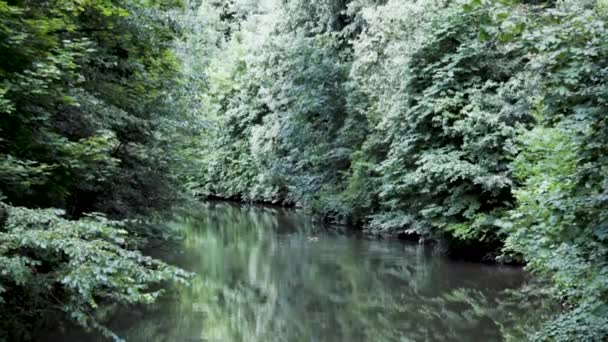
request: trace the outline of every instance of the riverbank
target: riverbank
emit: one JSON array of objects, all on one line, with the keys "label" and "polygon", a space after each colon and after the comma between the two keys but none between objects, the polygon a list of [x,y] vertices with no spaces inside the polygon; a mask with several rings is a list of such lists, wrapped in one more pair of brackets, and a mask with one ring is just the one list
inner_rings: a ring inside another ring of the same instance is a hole
[{"label": "riverbank", "polygon": [[424,236],[405,227],[396,231],[380,232],[369,228],[366,224],[361,222],[349,224],[332,221],[329,217],[314,212],[313,208],[287,201],[285,199],[279,200],[258,200],[254,199],[246,200],[240,195],[225,197],[218,195],[208,195],[204,196],[200,196],[201,200],[215,202],[225,202],[239,204],[264,206],[295,209],[296,208],[303,210],[309,213],[315,221],[326,226],[339,226],[346,230],[355,232],[379,239],[395,239],[422,244],[433,247],[439,252],[455,260],[460,260],[474,262],[480,262],[488,264],[497,264],[521,266],[525,266],[525,261],[521,258],[505,255],[501,252],[504,245],[501,241],[483,241],[455,239],[449,235],[439,236]]}]

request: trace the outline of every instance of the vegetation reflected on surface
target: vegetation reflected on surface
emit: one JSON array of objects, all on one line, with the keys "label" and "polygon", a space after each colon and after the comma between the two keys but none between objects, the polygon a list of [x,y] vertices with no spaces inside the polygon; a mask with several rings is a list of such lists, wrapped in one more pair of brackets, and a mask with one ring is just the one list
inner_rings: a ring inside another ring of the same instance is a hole
[{"label": "vegetation reflected on surface", "polygon": [[129,341],[422,341],[478,341],[521,340],[550,309],[539,301],[522,300],[526,277],[519,268],[493,267],[451,261],[434,254],[430,249],[420,245],[404,244],[397,241],[367,240],[326,230],[312,223],[306,215],[291,210],[260,207],[246,207],[210,203],[172,223],[173,229],[184,231],[184,253],[167,252],[170,260],[197,274],[190,287],[176,289],[175,295],[158,304],[151,312],[118,316],[110,324]]}]

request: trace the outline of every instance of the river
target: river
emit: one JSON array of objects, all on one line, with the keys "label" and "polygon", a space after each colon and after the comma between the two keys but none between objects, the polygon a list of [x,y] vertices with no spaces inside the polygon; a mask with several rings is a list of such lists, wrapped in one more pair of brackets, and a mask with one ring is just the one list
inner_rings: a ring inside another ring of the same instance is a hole
[{"label": "river", "polygon": [[[487,265],[449,260],[427,246],[391,240],[370,239],[314,224],[307,215],[297,210],[213,202],[202,204],[168,224],[185,236],[180,248],[154,248],[153,254],[196,273],[190,287],[169,289],[167,296],[151,308],[132,308],[115,315],[108,324],[128,341],[144,342],[219,341],[522,341],[548,311],[544,301],[525,295],[529,276],[520,268]],[[94,340],[75,331],[68,331],[53,337],[53,341],[71,341]]]}]

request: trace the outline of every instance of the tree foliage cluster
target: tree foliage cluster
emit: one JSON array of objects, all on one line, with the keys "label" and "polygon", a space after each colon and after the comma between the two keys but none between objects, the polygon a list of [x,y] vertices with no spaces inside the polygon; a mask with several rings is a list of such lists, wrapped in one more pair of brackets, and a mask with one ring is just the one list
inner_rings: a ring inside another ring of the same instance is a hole
[{"label": "tree foliage cluster", "polygon": [[185,165],[178,164],[180,155],[172,152],[182,146],[189,127],[178,126],[178,122],[187,120],[176,107],[171,107],[171,100],[187,90],[175,44],[181,30],[171,13],[181,8],[178,2],[103,0],[2,0],[0,4],[0,117],[0,340],[15,341],[34,338],[36,330],[65,317],[85,328],[99,331],[109,337],[119,339],[102,325],[103,312],[108,308],[126,304],[146,304],[154,301],[161,293],[159,285],[168,281],[182,283],[189,277],[186,272],[145,256],[140,251],[141,224],[122,219],[140,217],[170,206],[177,193],[175,189]]},{"label": "tree foliage cluster", "polygon": [[191,189],[199,194],[246,200],[290,203],[304,206],[328,221],[358,225],[372,233],[411,236],[447,241],[449,250],[484,248],[485,258],[526,261],[530,270],[552,279],[556,296],[564,300],[567,311],[546,324],[538,339],[599,341],[608,337],[608,244],[606,168],[608,164],[606,112],[608,8],[604,1],[529,1],[451,0],[408,1],[384,0],[260,1],[235,0],[221,3],[208,2],[204,16],[218,37],[204,67],[205,90],[201,100],[206,127],[193,156],[199,156],[204,168],[193,170]]}]

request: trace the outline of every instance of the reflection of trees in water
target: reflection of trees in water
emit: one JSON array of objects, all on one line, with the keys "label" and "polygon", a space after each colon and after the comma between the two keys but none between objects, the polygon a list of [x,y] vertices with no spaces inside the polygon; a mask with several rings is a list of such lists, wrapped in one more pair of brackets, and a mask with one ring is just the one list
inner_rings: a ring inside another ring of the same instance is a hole
[{"label": "reflection of trees in water", "polygon": [[525,308],[521,298],[510,297],[497,291],[445,283],[452,268],[439,258],[429,256],[425,248],[382,241],[368,241],[324,234],[317,240],[312,238],[317,228],[305,217],[291,211],[276,209],[211,204],[193,216],[180,220],[179,224],[184,231],[187,251],[181,262],[199,275],[190,288],[179,291],[177,300],[168,303],[162,308],[171,325],[163,321],[162,328],[138,325],[131,332],[135,340],[143,340],[146,331],[155,333],[154,340],[181,340],[242,341],[357,341],[408,340],[420,341],[501,340],[501,335],[513,340],[521,339],[535,319],[540,319],[538,306],[531,302]]}]

